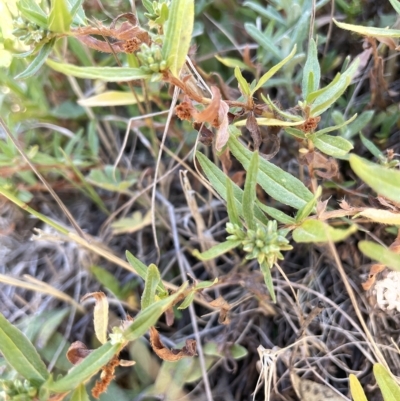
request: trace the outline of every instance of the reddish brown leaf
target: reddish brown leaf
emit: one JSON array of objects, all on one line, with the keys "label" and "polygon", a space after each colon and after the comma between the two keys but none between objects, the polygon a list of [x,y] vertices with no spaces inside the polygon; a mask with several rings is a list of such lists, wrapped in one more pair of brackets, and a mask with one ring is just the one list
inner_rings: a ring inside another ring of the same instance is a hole
[{"label": "reddish brown leaf", "polygon": [[[221,100],[221,96],[220,92],[218,88],[212,85],[211,90],[214,94],[210,103],[203,111],[199,112],[195,111],[194,114],[194,118],[196,122],[207,122],[212,124],[219,119],[219,112]],[[215,125],[219,127],[219,124]]]},{"label": "reddish brown leaf", "polygon": [[174,322],[174,318],[175,316],[172,308],[170,308],[166,310],[165,314],[166,322],[168,326],[172,326]]},{"label": "reddish brown leaf", "polygon": [[150,343],[152,348],[157,355],[162,359],[168,361],[174,362],[179,360],[185,357],[192,357],[197,355],[196,350],[196,341],[191,339],[186,340],[186,344],[181,350],[177,349],[169,349],[161,342],[158,331],[154,327],[150,327]]},{"label": "reddish brown leaf", "polygon": [[100,395],[106,391],[108,387],[111,382],[115,377],[114,375],[115,369],[120,363],[119,359],[117,355],[115,355],[102,369],[101,375],[99,380],[97,380],[91,392],[94,398],[98,399]]},{"label": "reddish brown leaf", "polygon": [[86,345],[80,341],[76,341],[70,345],[66,354],[67,359],[74,365],[78,364],[94,350],[92,350],[88,349]]},{"label": "reddish brown leaf", "polygon": [[200,135],[199,140],[202,143],[206,146],[211,146],[214,138],[214,133],[202,123],[194,123],[193,125],[195,129],[199,131]]}]

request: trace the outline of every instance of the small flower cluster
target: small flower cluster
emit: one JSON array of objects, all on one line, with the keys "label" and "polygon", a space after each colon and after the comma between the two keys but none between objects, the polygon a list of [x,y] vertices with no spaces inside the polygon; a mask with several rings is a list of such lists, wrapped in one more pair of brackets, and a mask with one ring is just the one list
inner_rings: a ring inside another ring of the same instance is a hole
[{"label": "small flower cluster", "polygon": [[167,66],[166,60],[164,60],[162,55],[161,48],[157,44],[153,43],[150,47],[146,44],[142,44],[140,52],[137,53],[137,56],[142,64],[141,69],[149,73],[157,73],[166,70]]},{"label": "small flower cluster", "polygon": [[32,400],[36,397],[37,393],[37,389],[31,385],[31,383],[27,380],[22,381],[18,379],[14,380],[0,380],[0,399],[18,401],[28,401]]},{"label": "small flower cluster", "polygon": [[269,220],[266,227],[257,224],[254,230],[250,229],[246,231],[237,224],[227,223],[226,228],[227,232],[230,234],[227,238],[228,241],[236,241],[241,240],[243,249],[247,254],[246,259],[257,259],[259,264],[266,263],[271,268],[278,259],[282,260],[284,259],[281,251],[289,250],[293,248],[286,239],[282,230],[278,230],[276,221]]},{"label": "small flower cluster", "polygon": [[37,25],[31,22],[29,22],[20,17],[18,17],[14,22],[15,29],[12,31],[13,35],[23,42],[27,45],[36,44],[42,41],[47,36],[49,32],[43,29]]}]

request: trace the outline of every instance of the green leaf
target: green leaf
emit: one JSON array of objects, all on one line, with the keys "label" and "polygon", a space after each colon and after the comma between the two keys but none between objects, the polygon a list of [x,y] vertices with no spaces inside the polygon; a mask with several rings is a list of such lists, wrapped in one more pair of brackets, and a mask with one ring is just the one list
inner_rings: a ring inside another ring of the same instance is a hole
[{"label": "green leaf", "polygon": [[324,153],[331,156],[336,157],[341,157],[346,155],[353,147],[352,143],[339,136],[334,136],[325,134],[318,137],[310,136],[309,139],[313,141],[314,146]]},{"label": "green leaf", "polygon": [[131,341],[135,340],[145,334],[150,327],[155,325],[159,318],[165,311],[171,307],[177,299],[183,293],[187,286],[187,283],[184,283],[177,292],[161,300],[154,303],[145,309],[140,312],[135,318],[132,324],[124,331],[123,335],[126,340]]},{"label": "green leaf", "polygon": [[264,85],[265,85],[268,80],[274,75],[291,59],[292,59],[296,52],[297,48],[296,44],[290,54],[280,62],[273,67],[266,73],[260,78],[256,86],[252,89],[251,94],[252,95],[260,88]]},{"label": "green leaf", "polygon": [[[243,194],[243,190],[239,187],[225,174],[213,163],[205,156],[199,152],[197,152],[196,157],[200,164],[205,174],[211,183],[213,187],[218,193],[226,202],[227,196],[226,182],[229,178],[232,184],[234,197],[236,208],[240,216],[244,218],[243,210],[242,205]],[[254,214],[257,220],[264,224],[267,224],[268,220],[257,205],[254,205]]]},{"label": "green leaf", "polygon": [[88,395],[84,384],[81,384],[75,389],[71,396],[70,401],[90,401],[89,397]]},{"label": "green leaf", "polygon": [[152,264],[148,267],[147,271],[144,290],[142,295],[141,302],[141,306],[142,310],[148,307],[155,302],[155,297],[157,288],[161,279],[159,271],[157,265]]},{"label": "green leaf", "polygon": [[264,277],[264,281],[274,303],[276,303],[276,297],[272,280],[271,270],[270,268],[265,261],[260,265],[260,269]]},{"label": "green leaf", "polygon": [[259,30],[254,24],[249,23],[245,23],[245,29],[250,36],[261,46],[270,53],[272,53],[277,59],[281,59],[281,51],[273,42],[272,38],[268,35]]},{"label": "green leaf", "polygon": [[243,195],[243,202],[242,202],[244,218],[247,225],[248,229],[255,229],[256,223],[254,217],[254,205],[256,201],[256,193],[257,177],[259,161],[259,156],[258,151],[255,151],[251,157],[248,169],[247,168],[246,178]]},{"label": "green leaf", "polygon": [[285,26],[286,26],[286,21],[282,17],[279,12],[275,10],[276,9],[268,5],[267,7],[263,6],[251,1],[247,1],[243,3],[243,7],[248,7],[255,11],[258,15],[263,17],[267,19],[268,21],[273,20]]},{"label": "green leaf", "polygon": [[[308,190],[302,182],[290,174],[278,167],[262,158],[259,161],[259,167],[257,183],[273,198],[284,204],[289,205],[297,209],[300,208],[313,198],[313,194]],[[235,157],[243,166],[246,170],[248,169],[252,152],[244,147],[232,134],[227,144]]]},{"label": "green leaf", "polygon": [[400,255],[376,243],[369,241],[360,241],[358,245],[361,252],[371,259],[375,260],[385,265],[390,268],[400,271]]},{"label": "green leaf", "polygon": [[16,76],[15,79],[25,79],[34,75],[42,66],[43,65],[50,54],[52,50],[55,43],[56,39],[54,38],[42,46],[39,51],[35,58],[29,66],[21,73]]},{"label": "green leaf", "polygon": [[376,379],[383,396],[384,401],[396,401],[400,400],[400,388],[399,386],[384,366],[378,363],[373,365],[373,369],[374,375]]},{"label": "green leaf", "polygon": [[356,155],[352,154],[349,159],[351,167],[356,174],[367,184],[379,194],[384,196],[390,200],[395,202],[400,203],[400,171],[392,170],[366,160]]},{"label": "green leaf", "polygon": [[47,16],[45,12],[41,9],[35,0],[21,0],[16,3],[18,8],[25,19],[38,25],[42,28],[47,29]]},{"label": "green leaf", "polygon": [[374,115],[375,111],[373,110],[369,110],[361,113],[356,120],[350,125],[346,127],[347,128],[342,131],[344,131],[342,136],[347,139],[349,139],[360,132],[362,129],[368,125]]},{"label": "green leaf", "polygon": [[229,349],[230,352],[233,358],[237,360],[237,359],[241,359],[247,356],[248,354],[248,350],[244,347],[239,344],[235,343]]},{"label": "green leaf", "polygon": [[358,68],[359,63],[359,59],[358,57],[342,75],[341,75],[336,84],[331,86],[329,90],[323,92],[323,94],[316,98],[311,107],[310,114],[311,117],[315,117],[321,114],[340,98],[350,84],[353,76]]},{"label": "green leaf", "polygon": [[381,159],[384,157],[383,153],[379,150],[373,142],[368,139],[360,132],[359,134],[361,141],[365,147],[369,150],[372,155],[379,159]]},{"label": "green leaf", "polygon": [[328,127],[318,131],[314,132],[313,136],[311,137],[315,138],[319,137],[329,132],[330,132],[341,129],[343,127],[349,124],[355,120],[357,116],[357,114],[354,114],[351,118],[337,125]]},{"label": "green leaf", "polygon": [[[318,52],[317,47],[315,41],[311,38],[309,45],[307,59],[304,68],[303,72],[302,89],[303,98],[307,99],[308,94],[314,92],[318,89],[319,85],[321,72],[319,63],[318,58]],[[310,86],[310,73],[312,73],[312,83]]]},{"label": "green leaf", "polygon": [[294,230],[292,235],[294,240],[298,243],[311,243],[326,242],[330,241],[337,242],[342,241],[352,234],[357,231],[357,225],[352,225],[345,229],[334,228],[323,222],[322,221],[310,219],[311,220],[307,220]]},{"label": "green leaf", "polygon": [[[125,254],[127,259],[127,260],[131,266],[135,269],[139,276],[140,276],[145,280],[146,280],[147,274],[147,266],[134,256],[128,251],[127,250]],[[168,293],[167,292],[161,280],[160,281],[157,288],[160,292],[164,293]]]},{"label": "green leaf", "polygon": [[258,200],[257,199],[257,204],[260,208],[262,210],[271,217],[275,220],[284,224],[293,224],[295,223],[295,219],[289,216],[283,212],[275,208],[267,206],[263,204]]},{"label": "green leaf", "polygon": [[363,389],[358,379],[354,374],[350,374],[349,377],[350,389],[352,397],[354,401],[368,401],[365,394]]},{"label": "green leaf", "polygon": [[22,376],[36,385],[40,385],[46,381],[49,376],[49,374],[44,364],[35,348],[22,332],[14,326],[0,313],[0,351],[10,366]]},{"label": "green leaf", "polygon": [[121,344],[112,344],[109,342],[94,350],[77,365],[72,368],[61,380],[53,381],[50,377],[47,382],[43,384],[43,387],[53,392],[60,393],[71,391],[86,381],[100,370],[105,365],[109,362],[114,355],[118,353],[121,346]]},{"label": "green leaf", "polygon": [[341,76],[341,74],[339,73],[337,73],[334,79],[325,87],[310,93],[308,95],[306,98],[306,102],[309,104],[313,103],[313,101],[317,98],[321,96],[326,92],[332,88],[339,80]]},{"label": "green leaf", "polygon": [[235,67],[234,72],[234,73],[239,85],[239,89],[242,94],[246,96],[250,96],[251,92],[249,83],[243,77],[239,67]]},{"label": "green leaf", "polygon": [[225,57],[221,57],[217,55],[213,56],[220,62],[224,65],[231,68],[237,68],[235,67],[245,70],[251,71],[253,70],[242,61],[238,59],[231,58]]},{"label": "green leaf", "polygon": [[316,204],[319,197],[321,196],[322,192],[322,188],[318,187],[317,191],[314,197],[305,205],[300,209],[297,211],[295,219],[296,223],[298,223],[302,222],[305,218],[309,216],[313,210]]},{"label": "green leaf", "polygon": [[194,250],[192,254],[197,258],[200,260],[205,261],[214,259],[219,256],[220,256],[241,245],[242,241],[238,240],[236,241],[226,241],[218,244],[214,246],[208,250],[202,253],[201,254],[198,250]]},{"label": "green leaf", "polygon": [[391,4],[397,13],[400,14],[400,2],[397,0],[389,0]]},{"label": "green leaf", "polygon": [[195,297],[196,292],[195,291],[191,291],[185,298],[178,308],[180,310],[186,309],[193,301]]},{"label": "green leaf", "polygon": [[185,61],[189,49],[193,27],[194,19],[194,0],[172,0],[170,5],[169,14],[162,51],[165,60],[167,60],[167,64],[173,75],[178,76],[179,72]]},{"label": "green leaf", "polygon": [[94,79],[103,80],[109,82],[121,82],[134,80],[147,79],[151,78],[151,75],[143,72],[140,68],[118,67],[81,67],[65,63],[59,63],[52,60],[47,60],[47,64],[53,69],[63,74],[80,78]]},{"label": "green leaf", "polygon": [[365,36],[374,37],[388,37],[395,38],[400,37],[400,30],[390,29],[386,28],[382,28],[368,27],[350,24],[344,23],[339,22],[334,19],[333,20],[337,26],[343,29],[358,33]]},{"label": "green leaf", "polygon": [[226,182],[227,204],[227,209],[229,220],[232,224],[234,224],[239,225],[240,223],[239,213],[236,206],[233,189],[232,182],[229,177],[227,177]]},{"label": "green leaf", "polygon": [[72,22],[72,16],[69,10],[67,0],[51,0],[51,6],[50,13],[48,17],[48,29],[53,32],[60,33],[65,33],[69,32],[69,29]]},{"label": "green leaf", "polygon": [[109,290],[116,296],[121,299],[122,297],[122,293],[121,288],[119,282],[114,275],[109,272],[105,269],[98,266],[91,266],[90,269],[91,272],[95,277],[99,283]]}]

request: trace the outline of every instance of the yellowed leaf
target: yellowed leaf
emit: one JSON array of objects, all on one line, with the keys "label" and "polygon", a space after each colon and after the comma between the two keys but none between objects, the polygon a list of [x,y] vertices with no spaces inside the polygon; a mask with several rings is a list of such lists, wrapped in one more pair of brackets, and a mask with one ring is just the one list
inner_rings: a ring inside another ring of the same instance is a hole
[{"label": "yellowed leaf", "polygon": [[91,297],[95,298],[94,317],[94,327],[96,336],[101,344],[107,343],[108,314],[109,308],[108,301],[106,295],[102,292],[92,292],[94,293],[89,293],[82,297],[81,302]]},{"label": "yellowed leaf", "polygon": [[292,372],[291,377],[292,383],[297,395],[301,401],[343,401],[345,398],[337,393],[327,386],[307,379],[302,379],[296,374]]},{"label": "yellowed leaf", "polygon": [[400,213],[394,213],[388,210],[385,210],[370,208],[364,210],[355,216],[353,217],[355,218],[361,216],[365,217],[374,221],[375,222],[385,224],[396,225],[400,224]]},{"label": "yellowed leaf", "polygon": [[151,210],[150,210],[143,216],[141,212],[139,211],[134,212],[131,217],[123,218],[115,221],[111,226],[113,230],[113,235],[117,235],[136,232],[147,226],[151,224],[152,221]]},{"label": "yellowed leaf", "polygon": [[[288,127],[301,125],[305,123],[305,120],[297,121],[283,121],[278,119],[268,118],[257,118],[256,120],[258,125],[261,126],[277,126]],[[240,120],[242,121],[238,121],[233,125],[238,126],[245,126],[247,122],[247,120]]]},{"label": "yellowed leaf", "polygon": [[117,106],[121,106],[135,104],[137,103],[137,98],[139,101],[143,101],[143,97],[138,94],[136,98],[132,92],[120,91],[107,91],[100,94],[89,97],[84,99],[78,100],[78,104],[84,107],[94,107]]}]

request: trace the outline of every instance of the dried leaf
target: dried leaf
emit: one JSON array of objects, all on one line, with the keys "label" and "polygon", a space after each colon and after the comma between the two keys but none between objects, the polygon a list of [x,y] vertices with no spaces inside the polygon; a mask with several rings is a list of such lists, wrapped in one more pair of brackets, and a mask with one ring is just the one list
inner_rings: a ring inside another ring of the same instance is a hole
[{"label": "dried leaf", "polygon": [[211,146],[215,135],[214,134],[211,130],[204,125],[204,123],[194,123],[193,126],[200,134],[199,141],[206,146]]},{"label": "dried leaf", "polygon": [[86,345],[80,341],[76,341],[71,344],[67,351],[66,356],[69,362],[70,362],[74,365],[76,365],[83,361],[83,359],[89,355],[93,350],[88,349]]},{"label": "dried leaf", "polygon": [[366,281],[363,283],[362,284],[363,289],[366,291],[370,289],[372,287],[376,280],[376,275],[381,272],[385,269],[385,265],[381,264],[375,264],[371,266],[369,275],[367,281]]},{"label": "dried leaf", "polygon": [[292,371],[291,376],[292,383],[297,395],[301,401],[343,401],[345,398],[334,391],[325,385],[306,379],[302,379]]},{"label": "dried leaf", "polygon": [[218,118],[218,123],[219,125],[218,130],[216,134],[216,140],[215,147],[217,151],[221,150],[225,145],[227,142],[229,138],[229,134],[228,129],[229,123],[228,116],[229,108],[228,104],[222,101],[220,103],[220,107],[218,113],[219,117]]},{"label": "dried leaf", "polygon": [[108,387],[111,382],[115,377],[114,373],[117,366],[119,366],[120,362],[116,354],[102,369],[101,375],[99,380],[97,380],[91,392],[94,398],[98,399],[100,395],[106,391]]},{"label": "dried leaf", "polygon": [[196,122],[207,122],[211,124],[219,119],[219,112],[221,100],[221,94],[218,88],[212,85],[211,90],[213,94],[212,99],[210,103],[204,110],[200,112],[194,111],[193,115]]},{"label": "dried leaf", "polygon": [[253,112],[249,112],[246,122],[246,127],[249,131],[254,143],[254,150],[259,150],[262,141],[260,128],[258,125],[257,121]]},{"label": "dried leaf", "polygon": [[106,295],[102,292],[93,292],[86,295],[82,297],[81,302],[92,296],[95,300],[94,317],[94,327],[96,336],[101,344],[105,344],[107,341],[108,314],[109,307],[108,302]]},{"label": "dried leaf", "polygon": [[197,355],[196,350],[196,341],[191,339],[186,340],[186,344],[181,350],[175,349],[169,349],[161,342],[158,331],[154,327],[150,327],[150,343],[155,353],[162,359],[166,361],[174,362],[179,360],[185,357],[192,357]]},{"label": "dried leaf", "polygon": [[222,296],[221,296],[214,300],[215,301],[210,302],[210,306],[214,307],[215,308],[220,309],[220,314],[218,322],[221,324],[229,324],[230,322],[228,315],[230,309],[230,305],[226,302]]},{"label": "dried leaf", "polygon": [[390,211],[386,210],[379,209],[367,208],[354,217],[362,216],[367,218],[375,222],[382,223],[382,224],[399,225],[400,223],[400,213],[394,213]]},{"label": "dried leaf", "polygon": [[135,365],[136,363],[136,361],[125,360],[121,359],[120,361],[119,359],[119,366],[124,367],[130,367]]}]

